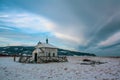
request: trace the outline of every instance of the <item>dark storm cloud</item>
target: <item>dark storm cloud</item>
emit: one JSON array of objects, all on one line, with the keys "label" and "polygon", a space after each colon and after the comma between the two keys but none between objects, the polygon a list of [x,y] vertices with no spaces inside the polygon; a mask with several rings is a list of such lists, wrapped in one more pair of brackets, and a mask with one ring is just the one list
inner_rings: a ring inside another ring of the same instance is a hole
[{"label": "dark storm cloud", "polygon": [[120,42],[109,46],[102,47],[99,49],[109,49],[113,48],[117,46],[120,46]]},{"label": "dark storm cloud", "polygon": [[[96,32],[97,31],[93,31],[94,35],[93,33],[93,37],[90,43],[88,44],[91,45],[95,43],[97,43],[101,41],[106,39],[111,36],[115,33],[119,31],[120,31],[120,19],[118,19],[120,15],[115,16],[117,17],[113,17],[115,18],[111,20],[108,24],[104,25],[101,29]],[[99,28],[99,27],[98,26],[98,28]],[[96,30],[97,30],[97,29],[96,28]],[[97,33],[94,33],[95,32]]]}]

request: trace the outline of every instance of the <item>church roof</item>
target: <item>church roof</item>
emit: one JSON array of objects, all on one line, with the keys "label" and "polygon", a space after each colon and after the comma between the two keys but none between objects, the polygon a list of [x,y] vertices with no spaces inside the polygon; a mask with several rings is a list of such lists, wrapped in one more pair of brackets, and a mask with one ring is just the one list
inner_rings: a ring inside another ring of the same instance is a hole
[{"label": "church roof", "polygon": [[46,48],[58,48],[50,44],[46,43],[40,43],[39,45],[38,43],[36,47],[39,48],[45,47]]},{"label": "church roof", "polygon": [[42,52],[42,50],[38,48],[37,48],[32,52],[35,53]]}]

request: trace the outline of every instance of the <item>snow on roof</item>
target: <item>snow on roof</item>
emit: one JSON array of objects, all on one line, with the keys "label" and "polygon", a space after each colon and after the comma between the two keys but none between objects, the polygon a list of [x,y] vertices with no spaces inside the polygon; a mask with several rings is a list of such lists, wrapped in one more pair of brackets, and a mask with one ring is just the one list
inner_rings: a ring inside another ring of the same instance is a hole
[{"label": "snow on roof", "polygon": [[58,48],[50,44],[44,43],[40,43],[39,45],[38,43],[36,47],[39,48],[43,47],[48,48]]},{"label": "snow on roof", "polygon": [[38,48],[36,48],[33,52],[33,53],[42,52],[42,50]]}]

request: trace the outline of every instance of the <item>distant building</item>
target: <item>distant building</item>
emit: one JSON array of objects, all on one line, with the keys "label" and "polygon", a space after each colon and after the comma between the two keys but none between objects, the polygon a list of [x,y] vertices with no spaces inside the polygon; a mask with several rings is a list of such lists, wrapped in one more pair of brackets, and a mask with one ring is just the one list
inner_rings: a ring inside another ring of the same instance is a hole
[{"label": "distant building", "polygon": [[46,43],[43,43],[39,41],[35,48],[35,49],[32,53],[32,58],[35,60],[33,61],[37,61],[38,57],[57,57],[58,55],[57,51],[57,47],[54,46],[48,43],[48,39],[46,39]]}]

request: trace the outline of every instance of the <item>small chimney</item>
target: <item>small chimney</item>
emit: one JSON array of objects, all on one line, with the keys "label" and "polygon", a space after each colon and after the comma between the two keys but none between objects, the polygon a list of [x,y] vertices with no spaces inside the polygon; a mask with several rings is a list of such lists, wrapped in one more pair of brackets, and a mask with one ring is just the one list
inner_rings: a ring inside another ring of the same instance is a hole
[{"label": "small chimney", "polygon": [[48,38],[46,38],[46,44],[48,44]]}]

